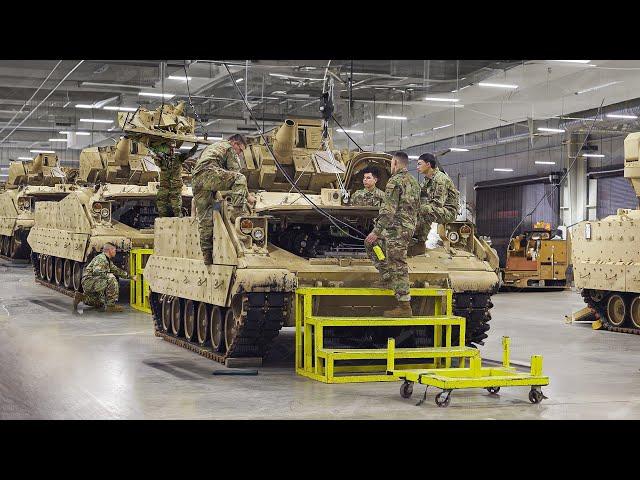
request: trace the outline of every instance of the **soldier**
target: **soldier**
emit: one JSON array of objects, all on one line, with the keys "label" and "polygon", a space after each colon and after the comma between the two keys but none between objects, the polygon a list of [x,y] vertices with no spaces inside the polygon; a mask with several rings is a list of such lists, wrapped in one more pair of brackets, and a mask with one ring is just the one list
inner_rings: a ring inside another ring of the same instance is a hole
[{"label": "soldier", "polygon": [[377,182],[379,178],[379,171],[374,167],[367,167],[363,169],[363,184],[365,188],[356,191],[350,198],[350,205],[361,206],[379,206],[383,203],[385,196],[384,192],[376,187]]},{"label": "soldier", "polygon": [[[378,284],[388,286],[394,290],[398,306],[383,313],[385,317],[404,317],[413,316],[410,303],[408,267],[406,257],[408,245],[416,227],[420,196],[420,187],[416,179],[408,173],[408,155],[404,152],[395,152],[391,162],[391,168],[392,176],[387,183],[384,202],[381,208],[373,230],[365,239],[365,246],[368,253],[382,277]],[[378,260],[373,250],[373,246],[376,242],[380,243],[386,258],[382,261]]]},{"label": "soldier", "polygon": [[198,145],[194,145],[187,153],[175,153],[175,141],[170,144],[162,143],[148,146],[153,153],[160,168],[160,178],[156,203],[159,217],[182,217],[182,165],[186,159],[195,153]]},{"label": "soldier", "polygon": [[232,135],[227,141],[221,141],[207,147],[203,151],[192,170],[192,184],[194,196],[193,201],[197,211],[201,248],[205,265],[213,264],[212,256],[213,242],[213,205],[215,191],[231,190],[232,205],[235,212],[242,211],[248,211],[247,205],[253,206],[256,198],[248,193],[246,177],[240,172],[241,168],[239,156],[246,147],[246,141],[241,134]]},{"label": "soldier", "polygon": [[[110,243],[105,243],[102,249],[102,253],[95,256],[85,268],[82,276],[81,283],[84,293],[76,292],[73,302],[73,309],[77,312],[77,307],[80,302],[99,308],[103,308],[108,312],[119,312],[124,311],[122,307],[116,304],[119,294],[119,286],[117,277],[129,278],[128,274],[113,264],[111,260],[116,254],[116,246]],[[133,280],[137,279],[134,275]]]},{"label": "soldier", "polygon": [[417,163],[417,170],[426,177],[421,187],[420,210],[418,222],[415,233],[419,242],[423,247],[433,222],[444,224],[454,221],[458,214],[459,206],[459,193],[449,176],[438,168],[435,156],[429,153],[425,153],[420,156]]}]

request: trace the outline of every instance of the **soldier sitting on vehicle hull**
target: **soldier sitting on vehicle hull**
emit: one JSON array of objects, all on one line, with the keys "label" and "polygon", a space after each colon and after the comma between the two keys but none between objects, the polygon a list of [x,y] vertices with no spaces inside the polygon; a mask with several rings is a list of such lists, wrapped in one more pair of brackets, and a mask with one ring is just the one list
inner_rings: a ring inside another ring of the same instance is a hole
[{"label": "soldier sitting on vehicle hull", "polygon": [[356,191],[351,197],[349,204],[355,206],[381,206],[384,200],[385,196],[383,191],[376,187],[377,182],[379,178],[379,171],[374,167],[367,167],[362,170],[363,174],[363,182],[364,188]]},{"label": "soldier sitting on vehicle hull", "polygon": [[193,201],[196,208],[202,254],[206,265],[212,264],[213,236],[213,208],[215,191],[231,190],[231,201],[234,214],[248,213],[255,202],[255,196],[248,194],[247,181],[244,175],[240,173],[241,165],[239,156],[247,144],[242,135],[237,134],[232,136],[226,141],[221,141],[207,147],[203,151],[192,170]]},{"label": "soldier sitting on vehicle hull", "polygon": [[102,249],[102,253],[94,257],[85,268],[82,277],[81,282],[82,288],[84,293],[76,292],[73,303],[73,308],[75,312],[79,303],[82,302],[86,305],[103,308],[108,312],[119,312],[124,309],[116,304],[119,294],[118,277],[129,278],[129,275],[123,270],[114,265],[110,260],[116,256],[116,246],[107,242]]},{"label": "soldier sitting on vehicle hull", "polygon": [[[375,266],[381,275],[381,281],[377,282],[378,285],[393,289],[398,302],[398,306],[383,313],[385,317],[407,317],[412,316],[409,278],[406,258],[408,245],[416,228],[420,197],[420,187],[417,181],[408,171],[408,155],[404,152],[396,152],[392,158],[391,167],[392,176],[387,183],[384,202],[381,208],[373,230],[365,239],[365,247]],[[379,261],[372,247],[377,243],[381,244],[385,259]]]}]

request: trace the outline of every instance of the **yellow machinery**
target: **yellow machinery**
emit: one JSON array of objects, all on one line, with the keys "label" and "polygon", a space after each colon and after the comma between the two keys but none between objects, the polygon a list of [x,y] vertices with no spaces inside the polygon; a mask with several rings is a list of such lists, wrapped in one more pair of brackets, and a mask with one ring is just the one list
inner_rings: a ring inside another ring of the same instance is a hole
[{"label": "yellow machinery", "polygon": [[554,287],[567,287],[566,272],[568,266],[567,255],[567,240],[552,238],[551,227],[549,223],[537,222],[532,230],[527,231],[511,240],[508,247],[506,266],[503,272],[503,282],[505,287],[530,288]]},{"label": "yellow machinery", "polygon": [[478,349],[465,346],[465,319],[452,313],[452,290],[436,288],[411,288],[412,296],[431,303],[432,315],[403,318],[318,316],[313,314],[314,304],[319,304],[319,297],[372,296],[392,296],[394,291],[374,288],[347,288],[305,287],[296,289],[296,370],[298,374],[326,383],[341,383],[391,381],[396,379],[386,374],[384,360],[388,357],[385,348],[333,348],[326,345],[324,332],[328,328],[365,328],[371,331],[383,328],[412,327],[427,330],[433,346],[395,349],[395,357],[406,362],[397,368],[430,368],[450,367],[452,358],[457,358],[460,365],[464,366],[466,358],[472,358],[478,355]]},{"label": "yellow machinery", "polygon": [[413,392],[413,383],[419,383],[427,386],[422,399],[417,405],[423,404],[429,385],[443,390],[435,398],[435,403],[440,407],[445,407],[449,405],[451,392],[455,389],[484,388],[494,395],[503,387],[530,386],[529,400],[533,403],[539,403],[546,398],[542,392],[541,387],[549,384],[549,378],[542,374],[543,356],[535,355],[531,357],[530,373],[518,373],[510,364],[510,337],[503,337],[503,366],[498,368],[483,368],[479,353],[470,359],[470,367],[442,368],[415,370],[397,369],[394,362],[399,357],[396,352],[394,338],[389,338],[387,352],[387,371],[393,380],[405,380],[400,389],[400,393],[403,398],[410,398]]},{"label": "yellow machinery", "polygon": [[136,275],[136,280],[130,280],[130,304],[132,308],[148,313],[152,313],[149,301],[150,292],[150,288],[144,277],[144,268],[148,259],[153,253],[153,249],[143,248],[136,248],[129,251],[130,257],[129,265],[131,279]]}]

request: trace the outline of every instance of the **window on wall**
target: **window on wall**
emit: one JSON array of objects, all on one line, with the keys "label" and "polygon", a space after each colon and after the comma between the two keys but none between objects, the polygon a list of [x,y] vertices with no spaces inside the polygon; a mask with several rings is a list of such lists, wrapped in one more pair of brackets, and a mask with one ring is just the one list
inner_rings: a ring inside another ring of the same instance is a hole
[{"label": "window on wall", "polygon": [[601,219],[607,216],[615,214],[619,208],[624,208],[631,209],[638,208],[638,203],[636,195],[629,181],[622,176],[612,176],[610,177],[602,177],[597,179],[597,202],[596,206],[597,218]]},{"label": "window on wall", "polygon": [[537,183],[533,184],[505,186],[492,188],[484,188],[476,190],[476,222],[479,235],[491,236],[492,245],[498,253],[501,266],[506,265],[506,251],[511,233],[523,217],[532,210],[541,197],[545,197],[532,216],[526,218],[515,234],[517,234],[532,228],[535,223],[539,221],[549,222],[554,229],[559,223],[559,191],[550,184]]}]

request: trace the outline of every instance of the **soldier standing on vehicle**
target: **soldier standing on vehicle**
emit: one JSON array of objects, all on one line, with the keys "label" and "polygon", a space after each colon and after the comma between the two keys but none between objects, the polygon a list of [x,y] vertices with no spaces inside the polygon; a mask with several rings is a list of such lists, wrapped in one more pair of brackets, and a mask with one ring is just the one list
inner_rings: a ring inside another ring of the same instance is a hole
[{"label": "soldier standing on vehicle", "polygon": [[149,146],[160,168],[160,174],[158,191],[156,203],[159,217],[182,217],[182,189],[183,185],[182,176],[182,166],[186,159],[195,153],[198,145],[194,145],[187,153],[176,153],[175,149],[176,145],[173,141],[171,144],[163,143]]},{"label": "soldier standing on vehicle", "polygon": [[364,188],[356,191],[351,197],[349,204],[356,206],[379,206],[383,203],[385,196],[383,191],[376,187],[379,177],[379,171],[374,167],[367,167],[363,169],[363,182]]},{"label": "soldier standing on vehicle", "polygon": [[[393,309],[384,312],[384,317],[405,317],[412,316],[410,302],[408,266],[406,259],[408,245],[416,227],[420,197],[420,186],[416,179],[407,171],[409,159],[405,152],[396,152],[393,156],[391,163],[392,176],[387,183],[384,202],[381,208],[373,230],[365,239],[365,246],[368,253],[381,275],[381,280],[377,285],[385,285],[394,290],[398,305]],[[379,260],[373,251],[373,247],[376,242],[380,245],[385,256],[385,260]]]},{"label": "soldier standing on vehicle", "polygon": [[[127,272],[114,265],[111,260],[116,254],[116,246],[110,243],[105,243],[100,254],[94,257],[85,268],[81,280],[82,289],[84,293],[76,292],[73,302],[73,309],[77,312],[77,307],[80,302],[99,308],[103,308],[108,312],[122,312],[124,308],[116,304],[119,294],[119,286],[117,277],[130,278]],[[137,279],[134,275],[133,280]]]},{"label": "soldier standing on vehicle", "polygon": [[205,148],[193,167],[192,172],[193,201],[197,212],[201,248],[205,265],[213,264],[212,254],[213,246],[213,210],[214,196],[217,191],[231,190],[231,202],[235,214],[246,212],[255,204],[255,197],[248,193],[247,181],[244,175],[240,173],[241,165],[239,156],[246,147],[246,141],[242,135],[234,134],[226,141],[220,141]]},{"label": "soldier standing on vehicle", "polygon": [[459,210],[459,192],[448,175],[437,168],[436,157],[430,153],[423,153],[417,161],[417,171],[424,175],[425,179],[421,186],[420,207],[416,236],[423,244],[426,240],[433,222],[444,225],[455,220]]}]

